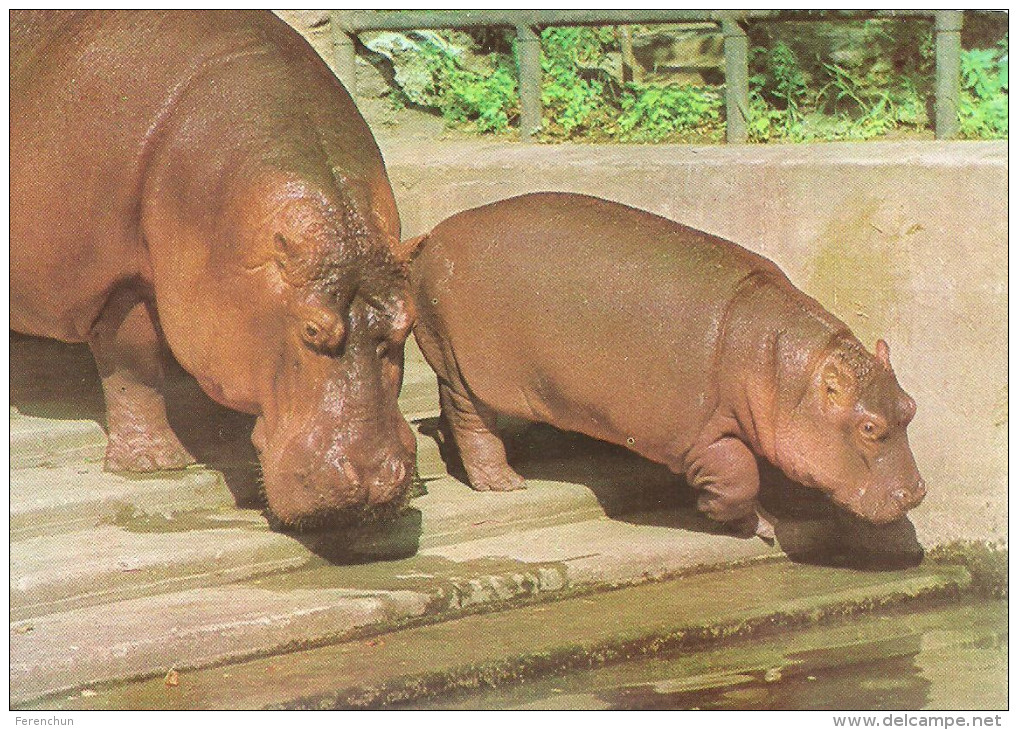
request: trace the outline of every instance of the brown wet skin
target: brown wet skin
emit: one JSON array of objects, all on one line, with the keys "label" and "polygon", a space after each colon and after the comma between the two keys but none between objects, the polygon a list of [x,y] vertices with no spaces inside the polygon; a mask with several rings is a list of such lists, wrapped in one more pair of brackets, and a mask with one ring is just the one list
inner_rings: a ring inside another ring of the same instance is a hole
[{"label": "brown wet skin", "polygon": [[180,467],[193,461],[165,421],[160,353],[165,344],[212,398],[230,407],[258,415],[253,439],[260,453],[269,508],[285,525],[311,524],[342,508],[391,502],[407,491],[416,453],[412,434],[397,408],[404,344],[412,318],[404,264],[394,253],[399,242],[399,219],[378,147],[348,94],[303,39],[269,12],[139,11],[12,11],[10,141],[11,327],[19,332],[90,344],[102,376],[110,434],[105,466],[113,471],[144,471]]},{"label": "brown wet skin", "polygon": [[622,445],[675,471],[701,492],[697,506],[713,519],[770,536],[770,526],[758,514],[758,454],[797,481],[828,494],[833,501],[873,523],[896,520],[920,502],[926,491],[907,442],[906,427],[916,411],[914,401],[898,386],[883,340],[871,356],[844,324],[795,287],[772,262],[730,242],[637,209],[583,195],[538,192],[456,214],[406,246],[415,250],[410,279],[419,316],[414,333],[429,363],[438,372],[442,412],[462,456],[471,485],[478,490],[522,489],[525,481],[509,467],[495,424],[496,413],[542,422]]}]

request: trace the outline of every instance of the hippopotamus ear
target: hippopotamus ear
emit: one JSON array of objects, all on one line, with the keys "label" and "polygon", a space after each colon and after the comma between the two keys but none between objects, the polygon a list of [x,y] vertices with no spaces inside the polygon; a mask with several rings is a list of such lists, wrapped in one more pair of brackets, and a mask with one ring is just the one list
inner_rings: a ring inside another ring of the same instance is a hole
[{"label": "hippopotamus ear", "polygon": [[884,368],[891,369],[889,350],[887,343],[883,339],[878,339],[876,343],[875,352],[876,358]]},{"label": "hippopotamus ear", "polygon": [[856,376],[853,370],[838,358],[831,358],[822,367],[820,380],[823,391],[824,404],[845,407],[852,404],[856,395]]},{"label": "hippopotamus ear", "polygon": [[402,241],[394,246],[394,253],[397,259],[404,263],[409,263],[416,255],[430,235],[428,233]]}]

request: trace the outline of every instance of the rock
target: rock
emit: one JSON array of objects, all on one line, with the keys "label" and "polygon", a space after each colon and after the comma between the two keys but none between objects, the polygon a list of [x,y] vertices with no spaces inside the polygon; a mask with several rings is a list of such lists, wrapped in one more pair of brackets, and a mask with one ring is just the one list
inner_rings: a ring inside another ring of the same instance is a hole
[{"label": "rock", "polygon": [[650,83],[705,84],[723,84],[723,39],[718,26],[712,23],[696,23],[692,24],[653,26],[632,30],[632,44],[635,61],[644,73],[643,80]]}]

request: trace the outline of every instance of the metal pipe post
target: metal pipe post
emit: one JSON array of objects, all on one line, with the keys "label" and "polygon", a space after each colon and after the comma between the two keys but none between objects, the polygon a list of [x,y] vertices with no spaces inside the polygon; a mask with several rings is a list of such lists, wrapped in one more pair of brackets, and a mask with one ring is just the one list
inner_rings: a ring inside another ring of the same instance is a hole
[{"label": "metal pipe post", "polygon": [[960,11],[937,11],[935,17],[936,49],[935,133],[937,139],[951,139],[957,135],[960,127],[959,116],[961,33],[964,14]]},{"label": "metal pipe post", "polygon": [[535,133],[539,131],[542,125],[541,82],[542,73],[540,36],[531,25],[518,25],[516,29],[517,39],[517,47],[518,83],[520,103],[520,133],[522,141],[530,141]]},{"label": "metal pipe post", "polygon": [[748,36],[739,22],[731,18],[725,18],[721,20],[723,39],[723,49],[725,60],[726,138],[728,143],[745,143],[748,138],[749,97],[748,78]]},{"label": "metal pipe post", "polygon": [[344,19],[346,11],[334,10],[330,12],[330,26],[333,44],[333,52],[335,71],[339,79],[352,97],[356,98],[357,91],[356,72],[356,35],[348,29]]}]

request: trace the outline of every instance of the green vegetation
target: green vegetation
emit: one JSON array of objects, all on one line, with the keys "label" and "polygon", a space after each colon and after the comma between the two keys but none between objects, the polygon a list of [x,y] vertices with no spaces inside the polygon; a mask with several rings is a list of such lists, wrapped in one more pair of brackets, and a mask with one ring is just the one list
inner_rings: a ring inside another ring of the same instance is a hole
[{"label": "green vegetation", "polygon": [[[494,54],[489,68],[475,70],[466,68],[461,57],[447,47],[434,44],[420,44],[420,52],[424,67],[430,75],[431,82],[420,96],[437,104],[446,120],[454,124],[473,123],[477,131],[483,133],[508,131],[511,121],[518,117],[517,79],[513,59],[503,54]],[[397,103],[405,103],[406,99],[396,97]]]},{"label": "green vegetation", "polygon": [[[836,34],[834,23],[787,23],[779,30],[751,31],[749,135],[756,142],[867,139],[913,133],[929,136],[932,129],[932,100],[934,65],[933,34],[929,23],[868,21],[858,24],[849,43]],[[645,142],[721,141],[724,136],[724,86],[702,83],[620,81],[619,41],[614,28],[564,27],[542,31],[542,53],[544,122],[541,135],[546,140]],[[450,45],[422,44],[421,52],[433,82],[428,94],[450,124],[471,127],[481,133],[505,133],[519,122],[514,33],[488,30],[473,34],[469,53],[455,52]],[[969,139],[1007,138],[1008,67],[1006,34],[994,47],[965,50],[962,56],[961,136]]]},{"label": "green vegetation", "polygon": [[1006,138],[1008,134],[1008,45],[1006,36],[994,49],[974,49],[963,52],[961,59],[962,92],[959,102],[959,113],[962,136],[972,138]]}]

